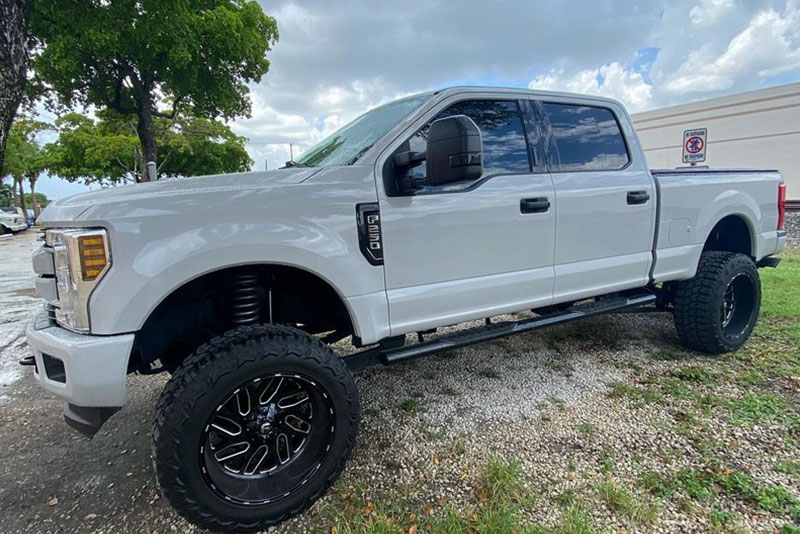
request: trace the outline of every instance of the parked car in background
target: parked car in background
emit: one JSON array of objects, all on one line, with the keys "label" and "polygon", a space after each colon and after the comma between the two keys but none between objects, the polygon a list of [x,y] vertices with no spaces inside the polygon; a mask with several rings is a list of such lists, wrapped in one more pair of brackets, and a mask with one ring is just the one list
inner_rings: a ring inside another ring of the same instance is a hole
[{"label": "parked car in background", "polygon": [[9,233],[15,233],[27,229],[28,227],[25,216],[21,212],[21,208],[13,207],[0,207],[0,234]]}]

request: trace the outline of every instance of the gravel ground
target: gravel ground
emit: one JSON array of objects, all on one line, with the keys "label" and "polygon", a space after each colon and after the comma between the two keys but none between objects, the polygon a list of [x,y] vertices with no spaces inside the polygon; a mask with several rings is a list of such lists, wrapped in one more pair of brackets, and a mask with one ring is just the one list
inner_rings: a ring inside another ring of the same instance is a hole
[{"label": "gravel ground", "polygon": [[[685,353],[678,361],[653,358],[654,353],[679,350],[671,319],[666,314],[620,314],[508,339],[390,368],[367,369],[356,375],[364,415],[355,454],[334,491],[305,514],[270,531],[275,533],[330,532],[329,509],[342,506],[350,492],[361,491],[367,501],[380,505],[394,502],[413,503],[439,510],[442,506],[469,507],[474,498],[481,468],[491,456],[521,460],[527,482],[541,494],[538,506],[523,511],[534,522],[552,526],[560,514],[554,497],[568,489],[589,494],[588,482],[606,476],[608,459],[614,463],[610,476],[623,486],[633,488],[633,481],[645,470],[659,473],[702,465],[700,452],[686,436],[660,430],[672,423],[679,406],[648,405],[645,411],[632,403],[608,399],[609,383],[635,384],[645,375],[661,375],[696,363],[713,369],[725,363]],[[149,436],[153,408],[168,377],[129,377],[129,404],[114,416],[92,441],[79,436],[62,422],[61,402],[35,386],[31,373],[15,364],[26,352],[23,327],[40,304],[34,297],[29,254],[38,245],[34,231],[0,240],[0,532],[58,532],[113,533],[200,532],[174,513],[157,491],[151,465]],[[714,443],[731,443],[730,458],[758,478],[781,486],[800,498],[795,479],[774,470],[774,463],[794,454],[786,449],[779,425],[766,424],[748,428],[721,425],[706,429]],[[642,532],[706,532],[710,529],[707,511],[698,512],[674,499],[663,501],[660,521]],[[741,514],[743,532],[776,530],[787,521],[735,501],[717,500],[714,506]],[[609,532],[636,531],[602,504],[591,508],[592,517]],[[792,215],[787,227],[797,233],[800,217]],[[722,386],[733,396],[740,394],[739,385]]]},{"label": "gravel ground", "polygon": [[800,248],[800,211],[795,211],[791,212],[787,212],[786,215],[784,226],[787,232],[788,242],[788,246],[791,248]]}]

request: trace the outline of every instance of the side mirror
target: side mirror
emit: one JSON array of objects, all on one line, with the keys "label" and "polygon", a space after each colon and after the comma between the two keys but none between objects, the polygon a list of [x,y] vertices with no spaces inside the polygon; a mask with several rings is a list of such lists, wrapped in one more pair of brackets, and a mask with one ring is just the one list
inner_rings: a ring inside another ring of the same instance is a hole
[{"label": "side mirror", "polygon": [[442,185],[464,181],[478,180],[483,172],[482,158],[483,154],[481,132],[472,119],[465,115],[456,115],[437,120],[431,123],[428,134],[426,155],[427,185]]}]

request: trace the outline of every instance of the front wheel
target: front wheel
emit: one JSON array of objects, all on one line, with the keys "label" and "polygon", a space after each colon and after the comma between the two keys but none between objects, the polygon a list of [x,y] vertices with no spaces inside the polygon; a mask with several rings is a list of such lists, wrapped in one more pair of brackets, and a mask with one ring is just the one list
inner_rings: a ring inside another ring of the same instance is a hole
[{"label": "front wheel", "polygon": [[692,349],[712,354],[731,352],[741,347],[750,336],[759,314],[761,297],[760,278],[754,262],[744,254],[716,251],[702,253],[695,278],[677,283],[674,299],[674,320],[678,334],[683,344]]},{"label": "front wheel", "polygon": [[281,326],[249,326],[230,331],[201,347],[180,365],[167,385],[157,406],[153,432],[153,454],[158,482],[164,494],[179,513],[194,523],[210,529],[241,531],[261,530],[302,512],[324,493],[341,472],[354,447],[359,417],[359,398],[351,373],[342,360],[316,338],[294,329]]}]

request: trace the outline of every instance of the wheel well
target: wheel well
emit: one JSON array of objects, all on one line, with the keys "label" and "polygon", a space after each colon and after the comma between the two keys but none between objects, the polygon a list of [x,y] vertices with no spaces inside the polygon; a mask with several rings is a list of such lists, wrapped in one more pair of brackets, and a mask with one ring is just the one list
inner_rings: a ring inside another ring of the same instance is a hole
[{"label": "wheel well", "polygon": [[704,251],[723,251],[741,253],[751,257],[754,256],[752,248],[752,237],[750,229],[747,223],[742,217],[734,215],[729,215],[720,220],[714,227],[710,233],[704,245]]},{"label": "wheel well", "polygon": [[[268,323],[291,325],[313,334],[331,332],[330,339],[340,339],[354,333],[352,322],[344,302],[331,285],[316,275],[295,267],[266,264],[232,267],[209,273],[188,282],[173,292],[156,307],[138,333],[129,369],[149,373],[173,369],[199,346],[214,337],[241,324]],[[242,301],[242,283],[247,283],[247,293]]]}]

